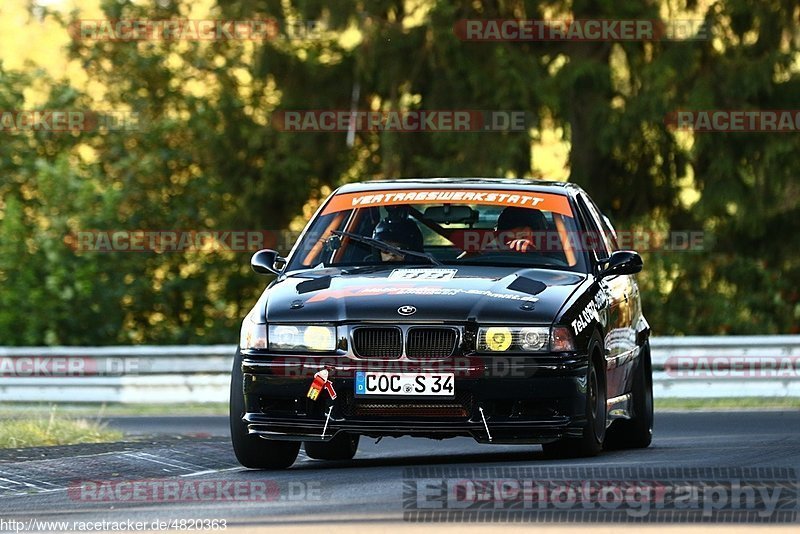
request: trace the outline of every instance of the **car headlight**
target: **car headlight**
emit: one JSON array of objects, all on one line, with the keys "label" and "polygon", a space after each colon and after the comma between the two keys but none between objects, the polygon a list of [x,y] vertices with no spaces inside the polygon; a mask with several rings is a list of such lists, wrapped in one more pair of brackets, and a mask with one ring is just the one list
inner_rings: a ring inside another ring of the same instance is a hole
[{"label": "car headlight", "polygon": [[310,325],[283,325],[269,324],[269,342],[268,346],[270,350],[287,351],[306,351],[329,352],[336,350],[337,338],[336,328],[332,326]]},{"label": "car headlight", "polygon": [[267,329],[266,324],[257,322],[254,318],[254,314],[250,313],[243,321],[240,333],[240,342],[239,340],[240,349],[263,349],[267,348]]},{"label": "car headlight", "polygon": [[477,348],[478,352],[547,352],[550,348],[550,327],[515,327],[493,326],[479,328]]}]

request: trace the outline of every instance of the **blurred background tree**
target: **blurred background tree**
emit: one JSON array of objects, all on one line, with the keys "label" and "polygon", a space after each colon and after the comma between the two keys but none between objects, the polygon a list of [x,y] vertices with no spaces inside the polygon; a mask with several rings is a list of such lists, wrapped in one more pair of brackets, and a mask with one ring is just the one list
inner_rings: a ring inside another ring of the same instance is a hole
[{"label": "blurred background tree", "polygon": [[[49,109],[135,110],[142,119],[138,130],[70,133],[0,132],[0,345],[233,342],[241,319],[264,284],[248,270],[246,252],[124,253],[76,252],[67,245],[70,233],[88,229],[225,230],[299,229],[322,198],[335,186],[355,180],[408,176],[496,176],[568,179],[584,186],[622,231],[705,231],[704,251],[648,251],[641,281],[647,314],[656,334],[796,333],[800,322],[798,238],[800,183],[800,136],[796,133],[693,133],[668,130],[663,117],[678,109],[800,109],[800,9],[793,0],[653,1],[623,3],[600,0],[549,1],[393,0],[325,2],[317,0],[150,0],[46,1],[16,0],[0,5],[0,110]],[[346,133],[287,133],[271,126],[275,110],[349,108],[365,110],[419,109],[524,110],[531,128],[523,132],[416,133],[358,132],[350,143]],[[705,20],[708,37],[640,42],[462,42],[453,31],[454,22],[468,18]],[[66,27],[77,19],[210,19],[274,19],[280,22],[281,34],[272,40],[164,40],[128,42],[70,38]]]}]

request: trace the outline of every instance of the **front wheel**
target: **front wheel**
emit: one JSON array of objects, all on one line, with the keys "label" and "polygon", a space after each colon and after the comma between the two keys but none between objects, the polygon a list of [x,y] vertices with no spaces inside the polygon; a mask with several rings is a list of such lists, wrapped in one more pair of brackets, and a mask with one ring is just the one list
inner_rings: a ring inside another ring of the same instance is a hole
[{"label": "front wheel", "polygon": [[586,421],[581,438],[563,438],[558,441],[542,444],[543,451],[548,457],[559,458],[589,457],[597,455],[602,449],[605,438],[606,420],[606,401],[605,374],[598,361],[593,357],[588,366],[587,373],[586,408]]},{"label": "front wheel", "polygon": [[291,466],[299,453],[300,441],[277,441],[264,439],[257,436],[248,434],[246,425],[242,420],[245,411],[243,387],[242,362],[241,352],[237,350],[234,360],[231,377],[229,411],[231,438],[235,456],[241,465],[248,468],[261,469],[282,469]]}]

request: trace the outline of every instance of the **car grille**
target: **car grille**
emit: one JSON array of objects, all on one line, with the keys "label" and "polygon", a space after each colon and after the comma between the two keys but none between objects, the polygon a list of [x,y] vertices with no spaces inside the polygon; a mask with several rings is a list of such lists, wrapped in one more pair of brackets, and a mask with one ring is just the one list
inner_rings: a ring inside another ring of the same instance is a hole
[{"label": "car grille", "polygon": [[[455,328],[433,327],[415,327],[408,328],[405,343],[405,354],[409,359],[418,360],[444,359],[452,357],[457,350],[458,342],[458,333]],[[358,326],[352,332],[354,353],[359,357],[367,359],[399,359],[403,353],[403,330],[397,327]]]},{"label": "car grille", "polygon": [[355,329],[353,333],[354,351],[359,357],[368,358],[399,358],[402,353],[402,334],[400,329],[392,327],[366,327]]},{"label": "car grille", "polygon": [[452,356],[456,350],[457,340],[457,334],[454,329],[446,328],[413,328],[408,331],[407,340],[406,353],[408,358],[415,359],[433,359],[448,358]]}]

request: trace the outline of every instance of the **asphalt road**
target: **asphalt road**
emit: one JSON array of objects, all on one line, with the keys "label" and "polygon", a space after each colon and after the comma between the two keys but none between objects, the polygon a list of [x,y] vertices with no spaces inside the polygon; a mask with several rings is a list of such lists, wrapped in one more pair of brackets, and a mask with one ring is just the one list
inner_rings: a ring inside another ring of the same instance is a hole
[{"label": "asphalt road", "polygon": [[[289,471],[251,471],[239,467],[231,451],[224,417],[170,418],[112,418],[110,425],[141,435],[125,443],[0,451],[0,531],[15,530],[8,520],[24,521],[24,529],[43,525],[27,521],[142,521],[151,526],[153,521],[224,519],[228,527],[262,525],[315,527],[355,523],[366,526],[394,522],[402,524],[436,517],[444,507],[452,520],[506,521],[515,512],[518,521],[620,522],[729,521],[776,521],[797,526],[800,464],[800,412],[777,411],[749,412],[657,413],[655,440],[648,450],[608,451],[593,459],[546,460],[537,446],[482,445],[464,437],[440,441],[406,438],[362,441],[356,459],[346,462],[313,461],[302,454]],[[614,494],[583,493],[583,502],[567,488],[579,489],[579,483],[614,485],[622,500],[614,501]],[[656,487],[673,494],[659,510],[656,492],[646,501],[634,496]],[[679,488],[693,488],[697,494],[677,505]],[[547,486],[544,501],[531,501],[532,492]],[[732,497],[736,488],[745,494],[738,509]],[[555,498],[552,492],[561,486],[565,489]],[[753,493],[752,506],[745,492]]]},{"label": "asphalt road", "polygon": [[220,436],[229,437],[229,425],[227,416],[195,416],[191,417],[177,416],[152,416],[148,417],[136,416],[119,416],[105,419],[110,427],[118,429],[130,435],[173,435],[203,437]]}]

